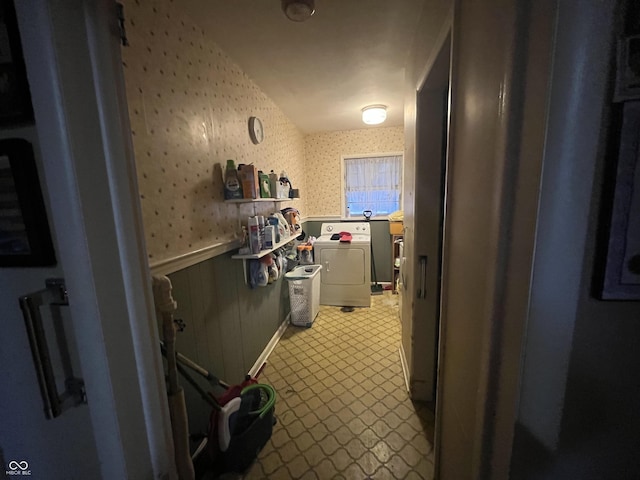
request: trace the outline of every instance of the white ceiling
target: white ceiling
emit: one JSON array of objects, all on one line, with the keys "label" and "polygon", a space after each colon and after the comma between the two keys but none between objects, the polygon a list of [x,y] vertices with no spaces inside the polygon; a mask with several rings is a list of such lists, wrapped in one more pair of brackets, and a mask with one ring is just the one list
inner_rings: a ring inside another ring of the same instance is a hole
[{"label": "white ceiling", "polygon": [[219,45],[304,133],[367,128],[361,121],[361,108],[371,104],[383,104],[388,106],[388,119],[382,126],[398,126],[403,124],[404,66],[424,0],[316,0],[316,13],[306,22],[298,23],[288,20],[282,12],[280,0],[182,0],[187,13],[210,34]]}]

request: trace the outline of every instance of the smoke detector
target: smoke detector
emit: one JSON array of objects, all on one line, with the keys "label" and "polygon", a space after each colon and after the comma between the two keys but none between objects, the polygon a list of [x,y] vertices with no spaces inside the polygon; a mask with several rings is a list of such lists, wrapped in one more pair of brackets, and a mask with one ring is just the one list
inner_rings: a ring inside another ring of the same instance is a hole
[{"label": "smoke detector", "polygon": [[283,12],[291,20],[297,22],[301,22],[305,21],[315,13],[315,9],[314,0],[282,0],[281,4]]}]

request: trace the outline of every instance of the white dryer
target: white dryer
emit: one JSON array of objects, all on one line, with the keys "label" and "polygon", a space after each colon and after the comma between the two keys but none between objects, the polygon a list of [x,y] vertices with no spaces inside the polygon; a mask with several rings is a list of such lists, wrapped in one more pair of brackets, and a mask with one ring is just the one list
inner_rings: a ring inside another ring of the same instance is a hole
[{"label": "white dryer", "polygon": [[[342,223],[322,223],[321,234],[314,244],[314,259],[316,264],[322,265],[320,291],[320,305],[369,307],[371,303],[371,234],[370,225],[365,222],[346,222]],[[349,232],[352,236],[351,242],[342,242],[338,239],[340,232]]]}]

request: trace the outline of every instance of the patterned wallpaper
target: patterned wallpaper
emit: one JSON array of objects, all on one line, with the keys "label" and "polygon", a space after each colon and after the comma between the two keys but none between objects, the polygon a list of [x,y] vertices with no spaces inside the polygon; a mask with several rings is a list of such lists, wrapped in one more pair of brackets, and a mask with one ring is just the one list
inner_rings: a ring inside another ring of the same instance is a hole
[{"label": "patterned wallpaper", "polygon": [[341,156],[351,154],[404,152],[404,131],[403,126],[398,127],[381,127],[356,130],[328,132],[306,135],[305,140],[305,165],[307,181],[306,208],[305,215],[310,217],[317,216],[341,216],[341,183],[340,179],[341,165]]},{"label": "patterned wallpaper", "polygon": [[[129,46],[122,49],[129,108],[148,254],[151,263],[231,240],[240,232],[240,219],[255,213],[267,213],[275,209],[272,203],[232,205],[223,203],[222,169],[229,158],[237,163],[252,163],[267,173],[271,170],[287,172],[294,187],[300,189],[302,198],[293,204],[305,216],[305,198],[309,198],[305,182],[304,139],[300,132],[259,88],[210,38],[208,33],[180,12],[180,2],[125,0]],[[261,117],[265,131],[265,141],[258,145],[252,145],[248,133],[248,120],[251,115]]]}]

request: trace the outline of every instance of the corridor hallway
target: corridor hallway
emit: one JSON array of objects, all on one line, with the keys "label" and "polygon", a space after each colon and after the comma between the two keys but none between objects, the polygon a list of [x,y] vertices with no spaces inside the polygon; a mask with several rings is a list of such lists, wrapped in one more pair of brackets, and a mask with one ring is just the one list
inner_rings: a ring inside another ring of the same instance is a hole
[{"label": "corridor hallway", "polygon": [[400,337],[397,297],[386,290],[383,295],[372,296],[372,306],[345,313],[338,307],[321,306],[320,312],[311,329],[289,326],[269,359],[260,381],[274,386],[277,392],[276,415],[278,422],[274,427],[272,437],[244,477],[250,479],[425,479],[433,479],[433,414],[426,405],[412,403],[405,388],[399,353]]}]

